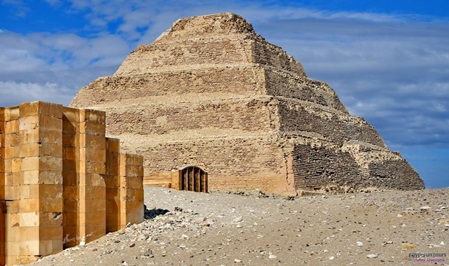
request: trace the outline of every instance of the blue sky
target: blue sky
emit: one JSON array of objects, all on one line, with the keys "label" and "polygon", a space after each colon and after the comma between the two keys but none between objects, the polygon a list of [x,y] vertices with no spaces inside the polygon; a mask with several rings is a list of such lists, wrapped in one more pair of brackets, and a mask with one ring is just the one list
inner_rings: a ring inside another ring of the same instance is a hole
[{"label": "blue sky", "polygon": [[141,43],[149,43],[172,25],[178,18],[222,12],[233,12],[242,16],[252,23],[256,31],[270,42],[280,46],[302,63],[309,77],[327,82],[337,93],[342,101],[352,114],[363,117],[378,130],[390,149],[400,152],[418,171],[428,187],[449,187],[449,3],[445,0],[433,0],[421,1],[397,0],[357,1],[353,0],[243,1],[230,0],[226,1],[160,0],[137,1],[133,0],[0,0],[0,106],[13,106],[25,101],[40,100],[68,105],[79,89],[98,77],[111,75],[128,54]]}]

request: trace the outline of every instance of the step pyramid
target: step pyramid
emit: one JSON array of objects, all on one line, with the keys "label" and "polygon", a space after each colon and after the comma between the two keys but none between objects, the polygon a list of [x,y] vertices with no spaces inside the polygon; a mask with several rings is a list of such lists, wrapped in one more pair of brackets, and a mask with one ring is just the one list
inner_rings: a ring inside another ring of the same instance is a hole
[{"label": "step pyramid", "polygon": [[238,190],[255,189],[282,194],[294,194],[300,192],[342,192],[372,189],[423,189],[424,185],[418,174],[399,153],[390,151],[377,131],[362,118],[351,115],[341,102],[333,89],[323,82],[308,78],[301,64],[279,47],[269,43],[254,31],[252,25],[236,14],[224,13],[180,19],[152,43],[141,45],[129,55],[112,76],[99,78],[79,91],[71,103],[72,107],[97,109],[107,111],[107,131],[110,136],[121,138],[124,150],[144,155],[145,180],[154,184],[170,184],[170,173],[187,166],[198,166],[208,172],[209,190]]}]

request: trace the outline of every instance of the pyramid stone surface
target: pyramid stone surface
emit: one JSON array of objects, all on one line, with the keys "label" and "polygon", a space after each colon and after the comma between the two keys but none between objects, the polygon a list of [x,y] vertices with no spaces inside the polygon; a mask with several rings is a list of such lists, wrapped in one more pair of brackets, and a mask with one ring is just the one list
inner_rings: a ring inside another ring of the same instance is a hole
[{"label": "pyramid stone surface", "polygon": [[209,173],[209,189],[231,190],[256,189],[277,193],[292,194],[301,191],[353,191],[369,188],[408,189],[421,189],[425,186],[416,171],[396,152],[390,151],[374,128],[361,118],[350,115],[333,90],[325,83],[308,78],[301,64],[279,47],[269,43],[255,32],[250,24],[241,17],[230,13],[225,13],[181,19],[175,22],[172,27],[151,44],[141,45],[131,53],[112,76],[99,78],[78,92],[70,106],[98,109],[107,112],[107,130],[109,135],[120,138],[123,142],[122,147],[133,153],[142,153],[145,157],[145,175],[155,182],[169,182],[170,171],[191,165],[202,167]]}]

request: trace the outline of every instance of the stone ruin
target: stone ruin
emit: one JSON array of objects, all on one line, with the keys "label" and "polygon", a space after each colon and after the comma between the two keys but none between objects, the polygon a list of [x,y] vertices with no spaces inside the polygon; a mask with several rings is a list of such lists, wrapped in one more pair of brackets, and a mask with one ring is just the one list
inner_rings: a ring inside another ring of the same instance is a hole
[{"label": "stone ruin", "polygon": [[143,157],[120,152],[120,143],[118,139],[105,138],[105,113],[100,111],[74,109],[55,104],[40,102],[31,102],[8,108],[0,108],[0,265],[14,265],[35,262],[39,257],[59,252],[64,248],[92,241],[110,232],[125,228],[128,223],[138,223],[143,221]]},{"label": "stone ruin", "polygon": [[204,169],[207,173],[208,190],[233,190],[256,189],[279,194],[294,194],[324,192],[347,192],[373,188],[407,190],[424,188],[424,184],[417,173],[399,153],[390,151],[374,128],[362,118],[351,115],[341,102],[334,91],[326,83],[309,78],[300,63],[277,46],[269,43],[254,31],[252,26],[241,17],[230,13],[226,13],[181,19],[151,44],[141,45],[131,53],[112,76],[99,78],[80,90],[70,106],[102,110],[108,114],[106,122],[108,135],[121,138],[124,150],[144,155],[145,184],[151,184],[193,190],[199,179],[185,180],[181,172],[187,167],[195,166]]}]

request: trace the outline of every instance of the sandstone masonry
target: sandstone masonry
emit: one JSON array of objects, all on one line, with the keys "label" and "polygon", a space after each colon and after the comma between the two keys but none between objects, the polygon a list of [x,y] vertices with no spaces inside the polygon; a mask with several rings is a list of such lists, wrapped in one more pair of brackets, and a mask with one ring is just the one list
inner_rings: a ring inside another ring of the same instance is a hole
[{"label": "sandstone masonry", "polygon": [[30,263],[42,256],[59,252],[64,248],[91,241],[100,237],[111,231],[122,229],[129,223],[140,223],[143,219],[143,157],[120,152],[119,139],[105,138],[105,113],[100,111],[74,109],[55,104],[40,102],[23,103],[19,107],[0,108],[0,265],[10,265]]},{"label": "sandstone masonry", "polygon": [[175,173],[188,166],[197,166],[207,171],[209,190],[220,190],[259,189],[275,193],[290,194],[333,191],[340,192],[374,188],[393,189],[421,189],[425,186],[416,171],[396,152],[390,151],[374,128],[362,118],[350,115],[333,90],[325,83],[308,78],[301,64],[279,47],[269,43],[254,31],[251,25],[238,15],[225,13],[181,19],[150,45],[141,45],[129,55],[113,76],[100,78],[80,90],[70,106],[77,107],[86,107],[105,111],[109,114],[106,122],[108,134],[122,139],[124,150],[144,154],[145,181],[149,184],[170,186],[179,184]]}]

